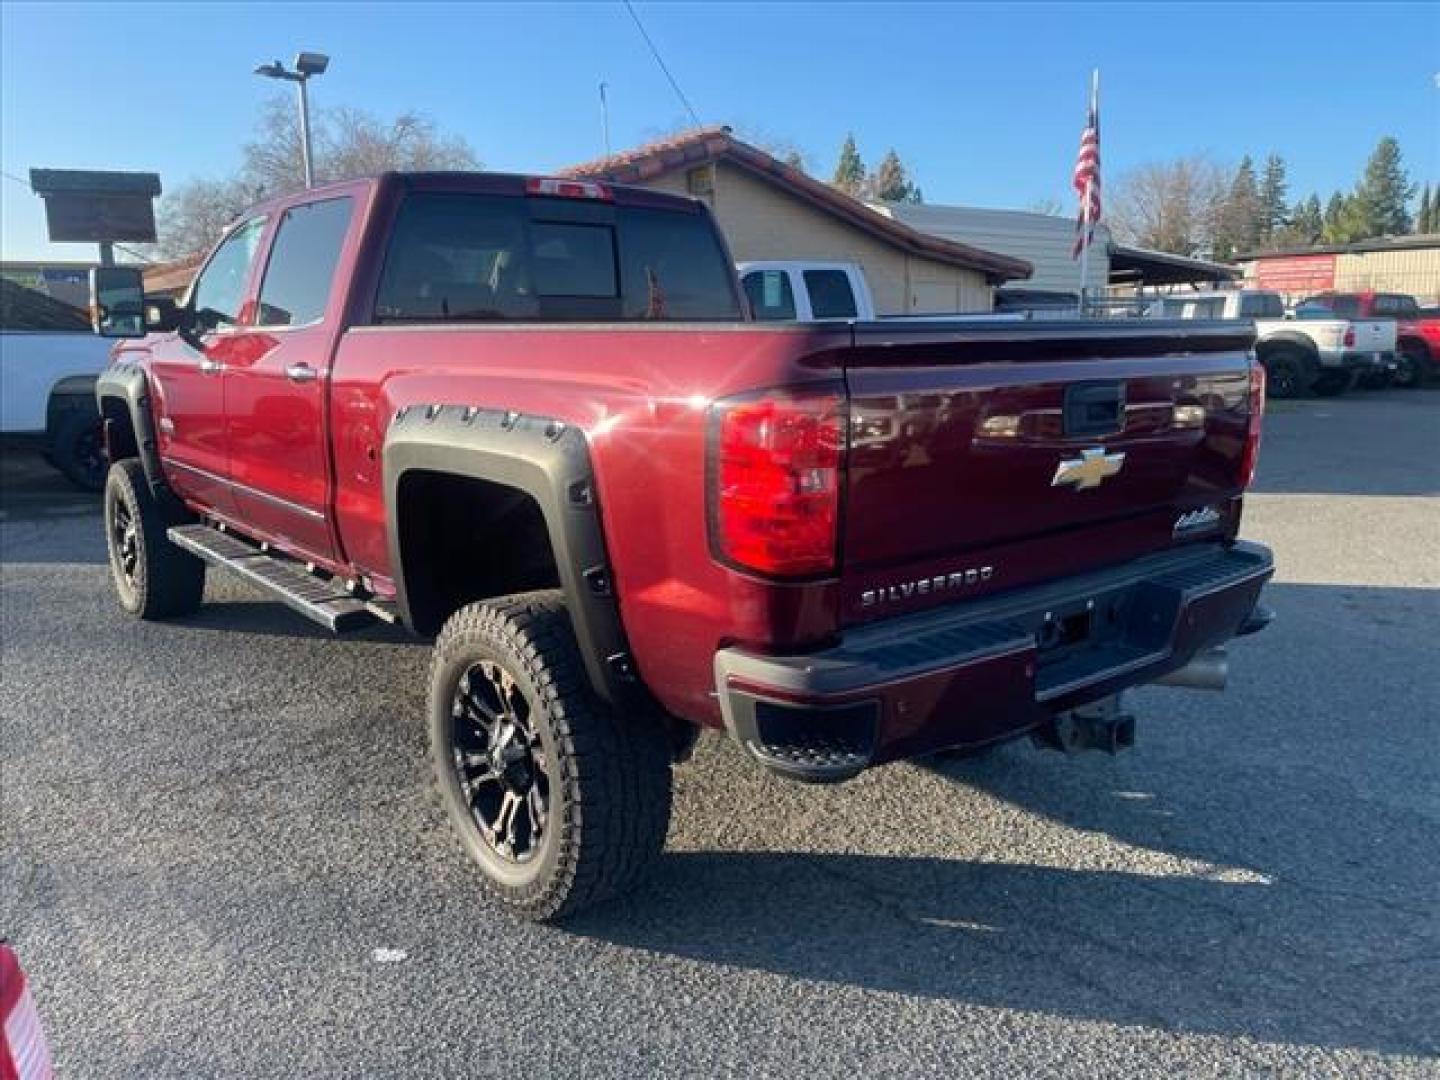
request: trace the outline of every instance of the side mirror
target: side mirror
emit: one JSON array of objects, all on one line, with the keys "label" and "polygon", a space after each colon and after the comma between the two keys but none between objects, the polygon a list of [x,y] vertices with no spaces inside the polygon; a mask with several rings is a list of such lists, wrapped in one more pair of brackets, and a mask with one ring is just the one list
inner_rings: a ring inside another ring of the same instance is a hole
[{"label": "side mirror", "polygon": [[142,274],[139,268],[126,266],[99,266],[90,270],[90,301],[92,329],[102,337],[121,338],[143,337],[146,333],[145,318],[145,305]]}]

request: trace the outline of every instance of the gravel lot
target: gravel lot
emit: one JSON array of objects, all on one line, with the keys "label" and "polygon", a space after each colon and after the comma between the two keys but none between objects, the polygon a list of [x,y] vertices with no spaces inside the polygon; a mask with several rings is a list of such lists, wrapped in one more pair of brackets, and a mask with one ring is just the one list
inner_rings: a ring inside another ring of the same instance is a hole
[{"label": "gravel lot", "polygon": [[158,626],[125,620],[112,601],[95,505],[11,453],[2,472],[3,651],[0,655],[0,929],[16,942],[29,971],[63,1077],[653,1075],[1424,1074],[1440,1070],[1440,453],[1440,391],[1390,392],[1273,407],[1246,533],[1277,548],[1276,625],[1233,649],[1232,688],[1225,696],[1156,689],[1138,694],[1139,746],[1124,756],[1066,759],[1016,744],[980,762],[889,767],[837,788],[805,788],[770,778],[717,739],[680,771],[669,851],[648,890],[561,930],[508,922],[486,902],[429,795],[420,721],[426,649],[388,631],[340,643],[215,574],[198,617]]}]

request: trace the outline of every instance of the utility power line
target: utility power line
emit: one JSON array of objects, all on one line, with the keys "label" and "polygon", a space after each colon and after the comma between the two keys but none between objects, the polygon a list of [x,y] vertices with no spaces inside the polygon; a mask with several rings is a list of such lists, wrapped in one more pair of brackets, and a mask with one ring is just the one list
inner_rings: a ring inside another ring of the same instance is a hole
[{"label": "utility power line", "polygon": [[703,126],[697,113],[680,87],[642,23],[630,0],[622,0],[625,6],[653,56],[675,93],[696,127]]}]

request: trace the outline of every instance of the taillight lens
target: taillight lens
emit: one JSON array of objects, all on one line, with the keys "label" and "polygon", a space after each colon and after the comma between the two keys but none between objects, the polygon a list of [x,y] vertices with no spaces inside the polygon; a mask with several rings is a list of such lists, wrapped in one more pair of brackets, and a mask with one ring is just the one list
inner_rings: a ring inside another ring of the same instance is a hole
[{"label": "taillight lens", "polygon": [[1343,345],[1346,347],[1354,347],[1356,340],[1356,335],[1353,327],[1348,327],[1345,331],[1343,337]]},{"label": "taillight lens", "polygon": [[1247,490],[1253,481],[1258,461],[1266,392],[1266,376],[1264,366],[1257,361],[1251,360],[1250,372],[1247,429],[1241,461],[1241,474],[1242,486]]},{"label": "taillight lens", "polygon": [[712,542],[721,560],[770,576],[816,576],[835,570],[843,439],[843,402],[839,394],[799,395],[776,393],[764,397],[716,403],[712,414],[709,506]]}]

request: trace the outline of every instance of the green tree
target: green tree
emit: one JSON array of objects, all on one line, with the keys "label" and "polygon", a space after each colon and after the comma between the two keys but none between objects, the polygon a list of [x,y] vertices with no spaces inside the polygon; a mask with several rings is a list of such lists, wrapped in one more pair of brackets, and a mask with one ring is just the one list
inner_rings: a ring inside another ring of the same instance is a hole
[{"label": "green tree", "polygon": [[1330,198],[1323,216],[1322,238],[1326,243],[1337,244],[1348,243],[1365,238],[1369,235],[1366,230],[1363,210],[1354,196],[1348,196],[1336,191]]},{"label": "green tree", "polygon": [[1435,230],[1433,221],[1434,211],[1432,200],[1431,186],[1427,183],[1424,187],[1421,198],[1415,225],[1415,231],[1420,234],[1427,234]]},{"label": "green tree", "polygon": [[1403,166],[1398,140],[1388,136],[1380,140],[1370,158],[1354,195],[1365,238],[1409,233],[1411,224],[1407,206],[1414,189]]},{"label": "green tree", "polygon": [[1318,195],[1314,194],[1296,203],[1290,217],[1287,243],[1306,246],[1316,243],[1323,236],[1324,225],[1323,214]]},{"label": "green tree", "polygon": [[1269,245],[1285,226],[1288,216],[1286,167],[1282,158],[1271,152],[1266,159],[1259,187],[1259,229],[1261,242]]},{"label": "green tree", "polygon": [[908,178],[906,170],[893,147],[887,153],[865,186],[865,196],[876,201],[917,203],[921,201],[921,192]]},{"label": "green tree", "polygon": [[831,183],[835,187],[848,194],[855,196],[860,195],[867,179],[867,174],[852,133],[849,133],[844,141]]},{"label": "green tree", "polygon": [[1260,244],[1261,205],[1252,159],[1247,155],[1241,161],[1232,179],[1227,193],[1217,210],[1213,251],[1215,257],[1224,260],[1232,259],[1237,255],[1254,251]]}]

